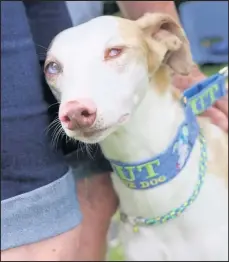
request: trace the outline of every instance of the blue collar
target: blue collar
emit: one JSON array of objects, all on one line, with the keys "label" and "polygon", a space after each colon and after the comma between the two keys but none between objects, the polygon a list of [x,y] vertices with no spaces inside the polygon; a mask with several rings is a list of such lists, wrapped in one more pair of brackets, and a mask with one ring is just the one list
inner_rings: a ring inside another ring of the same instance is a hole
[{"label": "blue collar", "polygon": [[184,91],[181,101],[185,112],[185,119],[179,128],[175,138],[166,150],[157,156],[142,162],[132,163],[124,163],[113,160],[109,160],[115,172],[128,188],[141,190],[154,188],[170,181],[184,168],[199,134],[199,126],[197,122],[196,115],[200,114],[210,107],[220,98],[226,95],[227,91],[225,83],[227,75],[227,68],[223,68],[220,72],[195,85]]}]

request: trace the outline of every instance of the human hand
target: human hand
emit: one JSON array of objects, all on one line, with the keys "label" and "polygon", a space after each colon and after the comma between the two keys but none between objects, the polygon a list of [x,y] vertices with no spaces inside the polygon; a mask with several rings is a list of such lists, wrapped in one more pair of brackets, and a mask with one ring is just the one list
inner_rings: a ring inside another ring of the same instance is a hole
[{"label": "human hand", "polygon": [[[228,95],[226,95],[226,96],[217,101],[212,107],[205,111],[202,115],[210,118],[212,123],[216,124],[218,126],[226,132],[228,132]],[[192,72],[187,76],[183,76],[175,74],[173,80],[174,86],[181,90],[182,91],[199,82],[206,78],[206,76],[201,72],[197,66],[194,66]]]},{"label": "human hand", "polygon": [[204,116],[210,117],[213,123],[217,125],[225,131],[228,132],[228,95],[226,95],[226,96],[222,98],[215,103],[213,107],[209,108],[206,112],[203,113]]}]

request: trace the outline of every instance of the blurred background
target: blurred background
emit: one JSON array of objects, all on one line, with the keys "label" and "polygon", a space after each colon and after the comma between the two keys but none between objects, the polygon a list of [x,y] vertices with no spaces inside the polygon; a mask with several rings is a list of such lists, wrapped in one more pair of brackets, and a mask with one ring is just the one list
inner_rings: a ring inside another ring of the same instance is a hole
[{"label": "blurred background", "polygon": [[[217,72],[219,69],[228,64],[228,1],[181,1],[174,1],[183,27],[190,42],[191,51],[193,56],[193,60],[198,64],[199,64],[203,72],[207,75],[211,75]],[[74,25],[78,25],[98,16],[105,15],[111,15],[122,16],[118,6],[115,1],[66,1],[69,12]],[[114,216],[108,235],[109,245],[107,256],[107,261],[124,261],[122,250],[117,238],[118,230],[119,218],[118,213]]]}]

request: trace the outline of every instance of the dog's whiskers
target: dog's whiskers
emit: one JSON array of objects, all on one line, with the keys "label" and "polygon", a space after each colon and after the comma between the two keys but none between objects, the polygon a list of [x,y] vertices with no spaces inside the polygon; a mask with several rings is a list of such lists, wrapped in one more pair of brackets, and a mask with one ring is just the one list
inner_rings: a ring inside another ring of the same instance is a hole
[{"label": "dog's whiskers", "polygon": [[48,50],[49,49],[39,44],[35,44],[38,46],[46,50],[47,52]]},{"label": "dog's whiskers", "polygon": [[57,118],[53,120],[48,126],[45,130],[45,133],[47,134],[51,131],[52,127],[53,129],[55,125],[61,126],[60,122],[58,118]]},{"label": "dog's whiskers", "polygon": [[65,133],[63,129],[58,127],[59,128],[55,128],[57,129],[54,136],[53,135],[52,144],[53,144],[55,149],[57,149],[59,139],[64,136],[65,136]]},{"label": "dog's whiskers", "polygon": [[93,161],[94,159],[94,157],[92,153],[93,153],[93,151],[90,146],[90,145],[85,144],[86,151],[90,159],[91,158]]},{"label": "dog's whiskers", "polygon": [[58,102],[51,104],[48,108],[48,109],[55,105],[60,105],[60,102]]}]

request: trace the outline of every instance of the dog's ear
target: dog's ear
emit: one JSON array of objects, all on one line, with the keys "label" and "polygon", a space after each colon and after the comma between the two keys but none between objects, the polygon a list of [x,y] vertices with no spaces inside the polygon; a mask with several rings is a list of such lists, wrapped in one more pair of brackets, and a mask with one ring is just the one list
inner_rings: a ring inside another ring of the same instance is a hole
[{"label": "dog's ear", "polygon": [[[171,17],[169,15],[157,13],[153,14],[148,13],[136,21],[138,25],[141,29],[149,41],[148,45],[153,51],[159,53],[161,62],[168,65],[171,69],[180,74],[186,75],[190,72],[193,62],[190,50],[188,41],[183,30],[177,22]],[[154,49],[157,45],[157,50]]]}]

